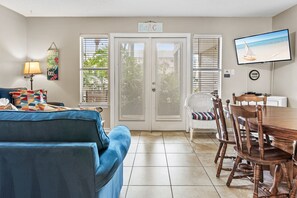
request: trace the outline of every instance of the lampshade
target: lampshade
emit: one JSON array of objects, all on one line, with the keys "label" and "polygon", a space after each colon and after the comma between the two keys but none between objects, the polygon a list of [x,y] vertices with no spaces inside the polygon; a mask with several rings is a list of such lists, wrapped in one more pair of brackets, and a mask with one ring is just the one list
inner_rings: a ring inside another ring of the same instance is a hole
[{"label": "lampshade", "polygon": [[40,63],[37,61],[27,61],[29,62],[25,62],[24,69],[24,75],[36,74],[40,74],[42,73],[40,67]]}]

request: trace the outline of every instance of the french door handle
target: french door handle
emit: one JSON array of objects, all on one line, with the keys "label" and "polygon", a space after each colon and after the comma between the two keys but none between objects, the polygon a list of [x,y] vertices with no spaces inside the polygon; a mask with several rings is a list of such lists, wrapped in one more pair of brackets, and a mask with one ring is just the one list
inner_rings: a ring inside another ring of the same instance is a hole
[{"label": "french door handle", "polygon": [[156,88],[152,88],[152,91],[155,92],[156,90]]}]

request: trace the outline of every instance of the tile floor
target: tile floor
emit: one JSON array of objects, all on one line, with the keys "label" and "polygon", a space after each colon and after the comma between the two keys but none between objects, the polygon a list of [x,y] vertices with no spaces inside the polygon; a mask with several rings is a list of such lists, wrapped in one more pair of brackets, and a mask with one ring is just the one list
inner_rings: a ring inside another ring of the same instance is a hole
[{"label": "tile floor", "polygon": [[[220,178],[216,178],[216,165],[213,161],[217,150],[218,141],[216,140],[214,132],[210,133],[201,132],[194,133],[194,138],[193,142],[189,142],[189,134],[182,132],[131,132],[132,140],[129,151],[124,161],[124,184],[120,198],[213,198],[219,197],[226,198],[234,198],[238,197],[243,198],[248,197],[252,197],[252,191],[253,185],[248,179],[241,179],[233,180],[230,189],[225,185],[229,172],[223,170]],[[226,160],[225,166],[232,166],[232,160]],[[233,153],[233,149],[229,147],[228,154]]]}]

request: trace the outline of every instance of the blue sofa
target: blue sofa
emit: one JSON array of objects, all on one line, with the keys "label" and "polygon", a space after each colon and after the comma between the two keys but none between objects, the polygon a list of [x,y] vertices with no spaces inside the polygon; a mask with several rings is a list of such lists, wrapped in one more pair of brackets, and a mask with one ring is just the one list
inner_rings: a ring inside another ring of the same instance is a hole
[{"label": "blue sofa", "polygon": [[123,182],[123,161],[126,155],[130,145],[130,133],[129,129],[123,126],[116,126],[107,136],[102,128],[100,115],[97,111],[79,110],[72,110],[68,111],[46,112],[6,111],[0,111],[0,197],[7,198],[114,198],[118,198],[120,193]]}]

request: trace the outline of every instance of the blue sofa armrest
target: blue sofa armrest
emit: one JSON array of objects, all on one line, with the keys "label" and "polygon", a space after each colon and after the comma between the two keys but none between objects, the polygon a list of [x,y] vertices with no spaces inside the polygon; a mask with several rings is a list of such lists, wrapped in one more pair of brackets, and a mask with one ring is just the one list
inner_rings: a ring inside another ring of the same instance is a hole
[{"label": "blue sofa armrest", "polygon": [[125,157],[128,151],[131,141],[131,137],[130,132],[128,128],[124,126],[117,126],[109,133],[110,143],[107,149],[103,151],[99,154],[100,165],[96,172],[96,191],[99,191],[104,185],[108,183],[115,173],[120,165],[122,164]]}]

